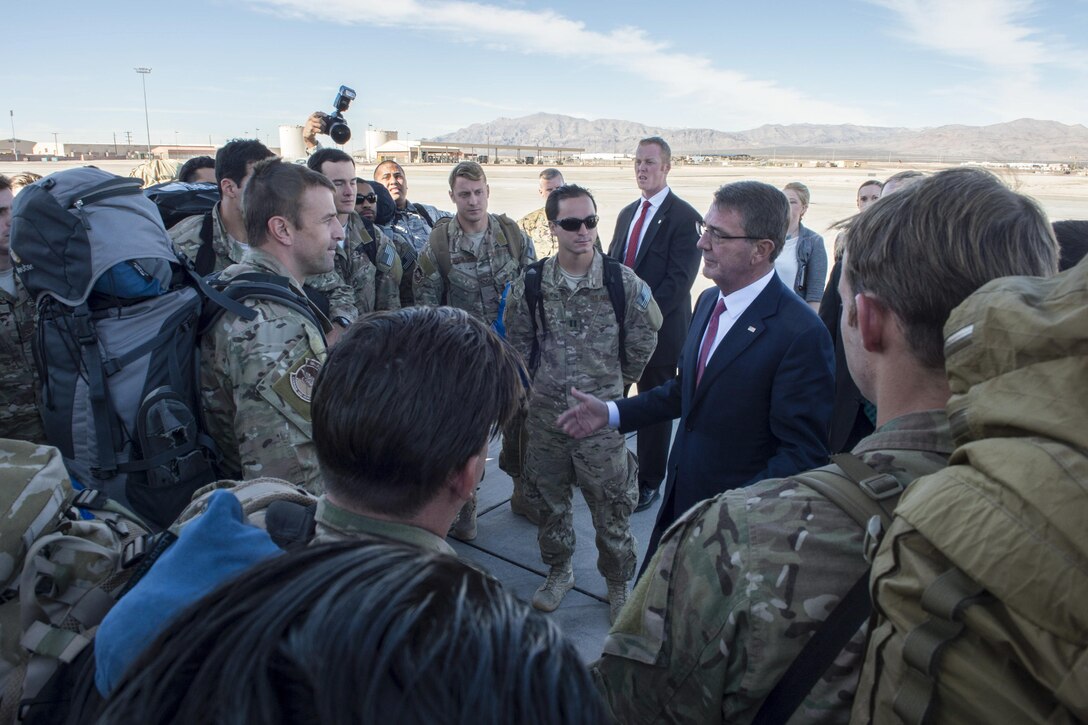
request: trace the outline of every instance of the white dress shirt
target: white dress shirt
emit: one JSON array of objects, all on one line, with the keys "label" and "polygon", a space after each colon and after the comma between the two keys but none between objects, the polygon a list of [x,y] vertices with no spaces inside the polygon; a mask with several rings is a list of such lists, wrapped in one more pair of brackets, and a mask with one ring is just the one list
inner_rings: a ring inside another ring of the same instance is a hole
[{"label": "white dress shirt", "polygon": [[[720,315],[718,328],[707,359],[708,367],[720,343],[733,325],[770,282],[775,273],[773,269],[769,273],[747,286],[728,295],[719,294],[718,299],[725,301],[725,311]],[[620,423],[618,407],[614,401],[607,401],[606,405],[608,409],[608,426],[612,428],[618,428]],[[699,346],[700,351],[710,326],[708,321],[707,327],[704,331]]]}]

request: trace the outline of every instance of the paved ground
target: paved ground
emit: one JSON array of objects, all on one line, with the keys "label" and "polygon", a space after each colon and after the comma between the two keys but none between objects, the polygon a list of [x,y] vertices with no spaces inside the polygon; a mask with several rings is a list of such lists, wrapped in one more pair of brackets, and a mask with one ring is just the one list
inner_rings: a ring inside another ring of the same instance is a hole
[{"label": "paved ground", "polygon": [[[496,439],[490,448],[486,472],[478,493],[478,537],[469,543],[448,539],[461,556],[478,564],[502,581],[507,589],[527,603],[546,577],[547,567],[542,563],[537,542],[537,527],[526,520],[511,513],[509,503],[512,490],[512,480],[497,467],[500,444]],[[596,567],[596,549],[593,529],[588,508],[579,493],[574,494],[574,521],[577,543],[574,561],[576,588],[567,594],[558,610],[549,615],[572,641],[586,662],[597,659],[609,627],[606,584]],[[637,541],[640,565],[661,498],[651,508],[632,516],[632,528]],[[633,447],[634,434],[630,434],[628,444]]]}]

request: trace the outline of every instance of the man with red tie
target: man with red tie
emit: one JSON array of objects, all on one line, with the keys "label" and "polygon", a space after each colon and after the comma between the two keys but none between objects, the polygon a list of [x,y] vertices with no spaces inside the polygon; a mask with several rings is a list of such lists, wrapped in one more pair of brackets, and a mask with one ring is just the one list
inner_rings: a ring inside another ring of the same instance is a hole
[{"label": "man with red tie", "polygon": [[[639,391],[645,391],[676,378],[678,360],[691,319],[691,287],[699,268],[700,254],[696,246],[698,239],[695,225],[700,219],[698,212],[689,204],[673,193],[666,182],[671,166],[671,150],[666,141],[658,136],[640,140],[636,150],[634,169],[641,198],[620,211],[608,255],[621,261],[648,284],[663,316],[663,322],[658,334],[657,348],[638,382]],[[639,470],[639,500],[634,511],[641,511],[651,506],[666,472],[666,461],[672,429],[671,420],[638,428],[637,447]]]},{"label": "man with red tie", "polygon": [[774,272],[774,260],[782,250],[789,221],[789,204],[783,193],[768,184],[744,180],[720,187],[704,220],[698,223],[698,248],[703,252],[704,274],[717,285],[700,295],[681,353],[678,377],[633,397],[608,403],[574,390],[579,403],[560,416],[559,425],[571,436],[582,437],[609,424],[623,432],[680,418],[670,456],[664,495],[644,562],[650,559],[664,530],[697,501],[768,478],[784,477],[827,463],[827,437],[833,401],[834,361],[830,334],[813,310],[779,281]]}]

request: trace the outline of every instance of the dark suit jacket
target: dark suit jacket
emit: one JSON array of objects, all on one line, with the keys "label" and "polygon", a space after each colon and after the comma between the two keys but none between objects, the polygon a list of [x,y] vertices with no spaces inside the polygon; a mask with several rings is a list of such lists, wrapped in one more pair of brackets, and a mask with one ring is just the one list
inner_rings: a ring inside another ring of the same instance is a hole
[{"label": "dark suit jacket", "polygon": [[832,344],[827,330],[815,312],[775,276],[725,335],[708,363],[700,386],[695,387],[695,370],[702,338],[718,296],[718,288],[711,288],[700,296],[683,349],[677,378],[637,396],[617,401],[621,432],[635,430],[649,424],[679,417],[680,421],[669,458],[664,498],[655,528],[663,529],[694,504],[721,492],[769,478],[784,477],[828,463],[827,437],[834,390],[834,364]]},{"label": "dark suit jacket", "polygon": [[[657,347],[647,366],[675,366],[691,319],[690,291],[701,261],[701,253],[696,246],[698,239],[696,224],[702,217],[692,206],[670,191],[650,222],[637,255],[634,268],[635,273],[648,284],[663,316],[662,326],[658,333]],[[620,211],[608,255],[623,262],[629,227],[642,202],[641,198]]]}]

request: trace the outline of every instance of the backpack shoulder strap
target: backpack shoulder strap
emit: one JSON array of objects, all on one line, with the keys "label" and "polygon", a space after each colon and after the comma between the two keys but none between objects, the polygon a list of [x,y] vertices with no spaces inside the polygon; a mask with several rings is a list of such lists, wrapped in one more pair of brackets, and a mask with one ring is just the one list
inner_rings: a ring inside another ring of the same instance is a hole
[{"label": "backpack shoulder strap", "polygon": [[413,210],[420,216],[433,228],[435,225],[435,220],[432,219],[424,206],[419,203],[412,203]]},{"label": "backpack shoulder strap", "polygon": [[534,375],[539,364],[540,350],[540,335],[546,336],[548,331],[544,310],[541,287],[543,266],[545,260],[540,260],[528,266],[525,271],[525,299],[529,314],[532,338],[530,358],[527,362],[530,375]]},{"label": "backpack shoulder strap", "polygon": [[276,301],[300,313],[315,326],[324,338],[323,327],[315,315],[308,298],[301,296],[291,289],[289,279],[283,276],[256,272],[245,272],[223,283],[215,275],[201,281],[200,288],[214,305],[203,317],[200,327],[201,334],[207,331],[223,312],[228,310],[246,320],[252,320],[255,316],[255,311],[239,303],[245,299],[256,298]]},{"label": "backpack shoulder strap", "polygon": [[[869,573],[867,569],[812,636],[765,700],[752,725],[766,725],[787,722],[815,684],[870,615],[872,608],[868,587]],[[890,525],[895,505],[904,488],[892,475],[879,473],[852,453],[834,455],[834,464],[791,477],[812,488],[836,505],[866,531],[866,557],[875,549],[874,539]]]},{"label": "backpack shoulder strap", "polygon": [[626,298],[622,271],[620,262],[606,255],[602,255],[603,263],[603,282],[607,290],[618,326],[619,334],[619,354],[621,365],[627,365],[625,320],[626,316]]},{"label": "backpack shoulder strap", "polygon": [[516,222],[504,214],[496,215],[496,217],[505,236],[513,257],[516,263],[520,264],[524,252],[523,241],[523,232]]},{"label": "backpack shoulder strap", "polygon": [[443,283],[447,282],[452,266],[452,260],[450,251],[448,226],[451,218],[440,219],[434,226],[433,231],[428,241],[435,257]]},{"label": "backpack shoulder strap", "polygon": [[201,242],[195,262],[195,267],[198,274],[204,276],[213,273],[215,265],[215,253],[213,245],[213,215],[210,211],[204,214],[199,235]]}]

